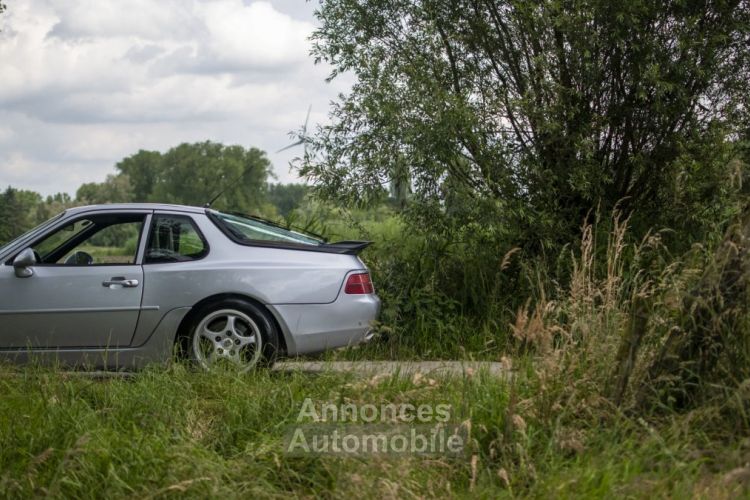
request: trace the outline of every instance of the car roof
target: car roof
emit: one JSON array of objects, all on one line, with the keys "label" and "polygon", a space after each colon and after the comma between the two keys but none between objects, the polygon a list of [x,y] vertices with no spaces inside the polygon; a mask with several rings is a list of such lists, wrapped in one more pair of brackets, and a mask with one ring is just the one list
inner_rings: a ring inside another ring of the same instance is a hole
[{"label": "car roof", "polygon": [[155,210],[176,211],[192,213],[205,213],[206,207],[199,207],[173,204],[153,203],[121,203],[117,204],[107,204],[91,205],[72,208],[66,210],[66,214],[74,214],[85,213],[90,211],[101,210]]}]

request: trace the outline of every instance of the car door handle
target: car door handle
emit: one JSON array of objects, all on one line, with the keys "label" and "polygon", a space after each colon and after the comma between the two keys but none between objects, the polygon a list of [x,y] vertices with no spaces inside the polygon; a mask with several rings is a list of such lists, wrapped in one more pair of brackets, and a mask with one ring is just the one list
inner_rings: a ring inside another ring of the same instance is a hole
[{"label": "car door handle", "polygon": [[103,287],[108,288],[115,285],[121,286],[125,288],[133,288],[138,287],[139,281],[135,279],[126,279],[123,277],[114,277],[109,280],[102,283]]}]

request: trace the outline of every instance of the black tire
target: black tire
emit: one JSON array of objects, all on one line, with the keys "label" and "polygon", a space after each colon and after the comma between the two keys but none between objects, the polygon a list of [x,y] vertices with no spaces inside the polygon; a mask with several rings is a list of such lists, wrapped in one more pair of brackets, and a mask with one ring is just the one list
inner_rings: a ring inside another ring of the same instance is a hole
[{"label": "black tire", "polygon": [[191,316],[179,343],[180,354],[198,366],[204,366],[197,356],[192,344],[197,333],[197,328],[203,320],[213,314],[223,310],[234,310],[245,314],[255,323],[262,340],[260,357],[255,365],[251,368],[272,366],[278,356],[280,347],[280,334],[275,322],[268,311],[263,307],[248,301],[237,298],[231,298],[205,304],[191,312]]}]

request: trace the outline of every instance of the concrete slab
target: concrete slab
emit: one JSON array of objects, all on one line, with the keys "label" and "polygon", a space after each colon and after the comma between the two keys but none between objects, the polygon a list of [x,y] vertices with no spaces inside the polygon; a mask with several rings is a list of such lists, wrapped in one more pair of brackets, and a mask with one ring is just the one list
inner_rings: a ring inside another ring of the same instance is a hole
[{"label": "concrete slab", "polygon": [[460,376],[477,374],[484,371],[491,375],[501,377],[508,377],[511,371],[500,362],[456,361],[291,361],[287,360],[275,363],[273,371],[290,372],[322,373],[327,372],[352,373],[371,376],[376,375],[400,375],[410,377],[417,373],[424,375],[447,375]]}]

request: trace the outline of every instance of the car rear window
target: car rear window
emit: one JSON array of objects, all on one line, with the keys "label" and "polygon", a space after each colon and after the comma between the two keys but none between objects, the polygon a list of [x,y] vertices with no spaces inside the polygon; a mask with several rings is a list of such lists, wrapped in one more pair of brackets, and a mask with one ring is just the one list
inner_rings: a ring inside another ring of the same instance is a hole
[{"label": "car rear window", "polygon": [[320,245],[325,242],[323,239],[281,227],[269,221],[253,217],[212,211],[211,213],[213,220],[231,234],[235,238],[245,242],[251,242],[255,241],[270,242],[288,243],[308,245]]}]

